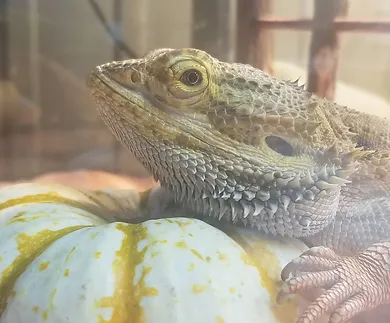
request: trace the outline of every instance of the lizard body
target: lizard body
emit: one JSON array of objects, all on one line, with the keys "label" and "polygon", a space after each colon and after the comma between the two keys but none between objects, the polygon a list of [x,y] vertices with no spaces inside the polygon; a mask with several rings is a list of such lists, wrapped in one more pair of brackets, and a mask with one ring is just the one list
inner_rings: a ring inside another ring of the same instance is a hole
[{"label": "lizard body", "polygon": [[[292,263],[296,268],[305,269],[303,275],[291,274],[289,264],[282,274],[287,283],[287,292],[294,292],[314,287],[333,286],[315,301],[300,318],[300,322],[313,322],[326,312],[331,312],[330,322],[344,322],[358,312],[390,302],[390,184],[390,125],[387,120],[358,112],[310,94],[295,82],[279,81],[248,65],[221,62],[202,51],[194,49],[158,49],[139,59],[110,63],[99,66],[88,81],[101,117],[114,134],[144,165],[173,197],[176,203],[199,214],[253,227],[275,235],[292,236],[301,239],[313,248]],[[355,279],[358,274],[364,275],[360,280]]]}]

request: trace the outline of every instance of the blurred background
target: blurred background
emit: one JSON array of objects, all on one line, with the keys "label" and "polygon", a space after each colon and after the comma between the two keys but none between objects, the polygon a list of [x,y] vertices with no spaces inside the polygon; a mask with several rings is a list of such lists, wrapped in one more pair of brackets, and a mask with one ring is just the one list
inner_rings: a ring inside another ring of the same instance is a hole
[{"label": "blurred background", "polygon": [[[55,174],[75,174],[78,180],[87,174],[108,174],[150,182],[149,174],[114,138],[99,119],[86,87],[86,79],[94,66],[110,61],[143,56],[149,50],[160,47],[194,47],[205,50],[222,60],[249,63],[281,79],[298,79],[311,91],[350,107],[385,116],[390,114],[390,0],[194,0],[65,0],[0,0],[0,182],[17,181]],[[103,182],[108,185],[107,176]]]}]

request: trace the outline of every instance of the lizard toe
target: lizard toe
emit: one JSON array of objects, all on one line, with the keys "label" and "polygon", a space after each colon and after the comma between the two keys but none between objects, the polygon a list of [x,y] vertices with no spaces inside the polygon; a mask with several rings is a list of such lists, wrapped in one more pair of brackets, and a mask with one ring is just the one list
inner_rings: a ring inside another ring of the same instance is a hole
[{"label": "lizard toe", "polygon": [[282,288],[283,292],[288,293],[292,293],[303,292],[308,291],[315,288],[326,288],[335,284],[338,280],[338,275],[336,271],[332,270],[328,271],[314,272],[305,273],[301,273],[298,275],[293,275],[285,280],[285,284]]},{"label": "lizard toe", "polygon": [[281,273],[281,277],[284,282],[287,279],[292,275],[296,276],[298,272],[304,273],[305,272],[313,272],[328,271],[332,270],[336,268],[338,263],[342,258],[335,253],[332,249],[324,247],[312,247],[293,260],[284,267]]},{"label": "lizard toe", "polygon": [[[331,312],[339,308],[339,304],[352,295],[353,295],[353,291],[348,284],[341,283],[337,283],[330,288],[323,294],[310,304],[307,308],[301,315],[297,323],[313,323],[318,321],[322,317],[326,314]],[[345,321],[335,322],[334,323],[340,323]],[[335,312],[335,320],[337,316]]]},{"label": "lizard toe", "polygon": [[329,319],[329,323],[340,323],[347,322],[354,316],[364,310],[371,309],[370,303],[367,298],[363,293],[358,293],[347,300],[336,308],[331,314]]},{"label": "lizard toe", "polygon": [[310,248],[308,250],[302,253],[302,255],[309,255],[318,257],[330,260],[334,260],[336,261],[340,259],[340,256],[335,253],[332,249],[325,247],[321,246],[318,246]]},{"label": "lizard toe", "polygon": [[300,273],[307,272],[328,271],[336,268],[337,262],[333,260],[328,259],[310,255],[303,254],[286,265],[283,269],[281,273],[281,278],[285,281],[291,275],[297,275],[298,270]]}]

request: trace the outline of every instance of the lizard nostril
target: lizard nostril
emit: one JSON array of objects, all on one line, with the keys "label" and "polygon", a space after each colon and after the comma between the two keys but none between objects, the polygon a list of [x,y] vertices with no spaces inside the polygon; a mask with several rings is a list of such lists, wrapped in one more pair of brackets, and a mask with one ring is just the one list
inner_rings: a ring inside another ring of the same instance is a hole
[{"label": "lizard nostril", "polygon": [[276,152],[284,156],[293,156],[294,154],[292,146],[282,138],[275,136],[268,136],[264,139],[269,147],[270,148]]},{"label": "lizard nostril", "polygon": [[130,75],[130,78],[131,82],[136,83],[138,83],[140,80],[140,74],[136,71],[132,71]]}]

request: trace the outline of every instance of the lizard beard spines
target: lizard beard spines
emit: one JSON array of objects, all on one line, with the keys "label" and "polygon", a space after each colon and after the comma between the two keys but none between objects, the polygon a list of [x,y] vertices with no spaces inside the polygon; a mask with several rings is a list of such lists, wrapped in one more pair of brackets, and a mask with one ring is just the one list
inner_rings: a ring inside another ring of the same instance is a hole
[{"label": "lizard beard spines", "polygon": [[346,152],[343,147],[338,147],[338,143],[337,141],[323,152],[318,152],[318,159],[324,163],[331,164],[334,170],[333,176],[329,178],[328,183],[344,186],[346,184],[350,182],[349,180],[352,174],[356,172],[359,167],[359,163],[364,159],[372,155],[374,151],[363,150],[363,147],[354,148]]},{"label": "lizard beard spines", "polygon": [[[164,160],[157,163],[168,165],[170,175],[161,174],[160,179],[161,185],[171,190],[175,198],[176,203],[187,206],[195,212],[204,216],[210,216],[235,223],[240,223],[275,235],[279,234],[287,236],[305,236],[313,234],[325,226],[334,216],[333,212],[336,208],[332,206],[337,202],[340,186],[347,182],[337,176],[338,169],[332,165],[325,165],[317,170],[313,169],[299,172],[265,171],[247,162],[241,162],[233,160],[209,159],[197,153],[180,152],[180,149],[165,148]],[[315,219],[309,219],[307,215],[315,210]],[[319,204],[324,207],[318,208]]]}]

